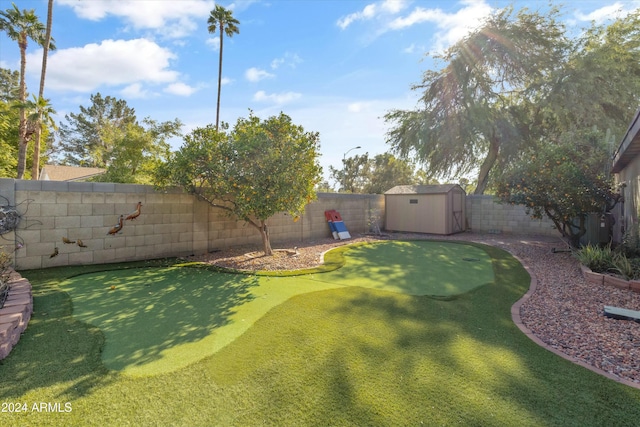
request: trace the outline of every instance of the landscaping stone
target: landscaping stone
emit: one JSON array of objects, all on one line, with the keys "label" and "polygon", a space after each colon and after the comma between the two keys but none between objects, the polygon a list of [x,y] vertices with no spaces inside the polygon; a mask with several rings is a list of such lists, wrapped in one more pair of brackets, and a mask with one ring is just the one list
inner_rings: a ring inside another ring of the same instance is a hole
[{"label": "landscaping stone", "polygon": [[21,335],[25,330],[33,312],[33,301],[30,283],[13,270],[10,274],[9,291],[8,297],[2,309],[0,309],[0,360],[6,358],[19,340]]},{"label": "landscaping stone", "polygon": [[592,270],[587,267],[583,265],[580,266],[583,276],[588,283],[599,285],[603,285],[604,283],[604,275],[600,273],[593,272]]},{"label": "landscaping stone", "polygon": [[618,277],[616,276],[608,275],[604,275],[604,284],[606,285],[613,286],[620,289],[629,289],[629,281],[623,278]]}]

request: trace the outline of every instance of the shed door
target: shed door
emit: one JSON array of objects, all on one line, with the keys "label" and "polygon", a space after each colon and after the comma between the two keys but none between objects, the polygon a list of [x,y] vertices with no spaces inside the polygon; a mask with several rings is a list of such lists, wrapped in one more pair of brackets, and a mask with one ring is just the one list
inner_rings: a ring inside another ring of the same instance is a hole
[{"label": "shed door", "polygon": [[452,213],[453,219],[452,228],[452,232],[455,233],[464,231],[464,198],[463,194],[459,192],[452,193]]}]

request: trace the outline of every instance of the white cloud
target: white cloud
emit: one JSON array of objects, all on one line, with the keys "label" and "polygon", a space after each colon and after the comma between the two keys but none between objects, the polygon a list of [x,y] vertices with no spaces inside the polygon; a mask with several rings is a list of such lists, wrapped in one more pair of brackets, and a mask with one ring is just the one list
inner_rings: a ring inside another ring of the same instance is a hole
[{"label": "white cloud", "polygon": [[226,77],[222,77],[221,81],[221,85],[226,85],[231,84],[234,80],[230,78]]},{"label": "white cloud", "polygon": [[434,9],[426,9],[421,7],[417,7],[408,15],[404,17],[399,17],[395,19],[388,24],[388,29],[393,30],[399,30],[410,27],[414,25],[426,22],[432,23],[436,25],[437,29],[435,33],[435,49],[441,51],[458,41],[481,24],[483,20],[491,14],[494,10],[483,0],[465,0],[460,3],[465,6],[454,13],[447,13],[438,8]]},{"label": "white cloud", "polygon": [[253,67],[245,70],[245,77],[248,81],[252,82],[256,82],[268,78],[272,78],[276,76],[264,70]]},{"label": "white cloud", "polygon": [[134,83],[129,85],[119,92],[126,98],[132,99],[137,98],[146,98],[150,96],[150,94],[147,90],[143,88],[141,83]]},{"label": "white cloud", "polygon": [[270,65],[272,69],[276,69],[283,65],[286,65],[292,68],[294,68],[299,64],[303,62],[303,61],[297,54],[293,54],[288,52],[286,52],[282,57],[272,60]]},{"label": "white cloud", "polygon": [[276,104],[283,104],[291,102],[298,99],[302,96],[300,93],[292,92],[288,92],[268,94],[264,91],[259,91],[254,94],[253,101],[264,102],[272,102]]},{"label": "white cloud", "polygon": [[209,38],[205,41],[206,45],[210,46],[214,51],[219,51],[220,47],[220,38],[218,37],[212,37],[214,38]]},{"label": "white cloud", "polygon": [[415,43],[412,43],[411,45],[403,49],[402,52],[405,53],[410,54],[414,52],[416,48],[416,47]]},{"label": "white cloud", "polygon": [[347,111],[353,113],[360,113],[369,110],[372,104],[369,102],[354,102],[347,105]]},{"label": "white cloud", "polygon": [[364,21],[373,19],[381,15],[388,14],[397,14],[406,7],[408,1],[402,0],[386,0],[366,5],[361,11],[349,14],[338,19],[336,24],[343,30],[356,21]]},{"label": "white cloud", "polygon": [[188,97],[197,91],[198,89],[181,82],[177,82],[169,85],[164,89],[164,92],[169,93],[175,95]]},{"label": "white cloud", "polygon": [[[54,90],[84,92],[89,92],[104,85],[111,86],[130,85],[143,82],[150,84],[171,83],[176,81],[179,76],[178,72],[170,69],[170,61],[176,57],[171,51],[158,45],[154,42],[146,39],[135,39],[131,40],[105,40],[98,44],[93,43],[80,47],[56,50],[49,56],[47,71],[47,88]],[[28,55],[28,63],[34,65],[29,69],[36,73],[40,68],[42,54],[41,50]]]},{"label": "white cloud", "polygon": [[93,0],[89,1],[67,0],[58,0],[58,4],[71,7],[78,16],[82,18],[97,21],[112,16],[121,18],[130,26],[137,30],[146,29],[155,30],[168,37],[176,38],[186,36],[197,29],[197,23],[207,16],[214,7],[215,3],[211,0],[185,0],[177,1],[147,0],[143,1],[135,0]]},{"label": "white cloud", "polygon": [[580,21],[592,21],[597,24],[601,24],[606,21],[612,19],[616,19],[629,13],[634,8],[640,7],[640,2],[636,1],[634,5],[627,2],[625,3],[617,2],[613,4],[599,8],[587,14],[580,12],[576,12],[575,15],[576,19]]}]

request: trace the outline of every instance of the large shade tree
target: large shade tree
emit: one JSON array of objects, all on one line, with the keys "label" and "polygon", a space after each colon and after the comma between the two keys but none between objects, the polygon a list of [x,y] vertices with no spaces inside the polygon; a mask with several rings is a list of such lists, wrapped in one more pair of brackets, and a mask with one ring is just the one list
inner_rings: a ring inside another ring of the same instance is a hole
[{"label": "large shade tree", "polygon": [[426,177],[421,177],[415,170],[415,165],[410,161],[396,158],[392,153],[385,153],[370,157],[368,153],[357,155],[344,159],[342,169],[337,169],[330,166],[330,177],[340,184],[339,190],[344,192],[374,194],[381,194],[397,185],[408,185],[422,183]]},{"label": "large shade tree", "polygon": [[134,109],[128,106],[126,101],[109,96],[104,97],[99,93],[91,96],[92,105],[88,107],[80,106],[80,112],[66,114],[64,122],[60,124],[58,135],[58,153],[63,164],[102,168],[106,169],[106,173],[96,179],[114,182],[147,184],[151,183],[155,168],[168,158],[170,149],[168,141],[172,137],[181,136],[182,123],[178,120],[158,122],[148,117],[139,122]]},{"label": "large shade tree", "polygon": [[319,133],[305,131],[303,127],[294,124],[289,116],[282,114],[262,120],[252,114],[247,118],[239,118],[231,132],[217,130],[212,125],[194,130],[185,137],[183,146],[158,171],[157,182],[159,186],[178,185],[215,207],[225,210],[230,215],[246,222],[255,228],[260,234],[265,255],[272,255],[268,219],[280,212],[288,212],[295,221],[302,213],[306,205],[315,198],[315,187],[321,180],[321,169],[318,163],[319,151]]},{"label": "large shade tree", "polygon": [[104,168],[108,165],[111,148],[110,141],[103,139],[103,129],[108,126],[124,129],[130,124],[136,123],[137,119],[135,114],[135,110],[127,105],[126,101],[110,96],[103,97],[100,93],[90,95],[91,104],[89,107],[79,106],[80,112],[67,114],[64,121],[60,123],[58,137],[58,148],[62,157],[62,163],[79,166]]},{"label": "large shade tree", "polygon": [[232,11],[226,9],[220,5],[216,5],[214,9],[210,13],[208,20],[208,29],[209,33],[214,33],[218,32],[219,36],[219,58],[218,81],[217,101],[216,112],[216,129],[219,129],[220,99],[221,95],[222,75],[223,43],[224,35],[230,38],[235,34],[239,34],[238,26],[240,22],[233,17]]},{"label": "large shade tree", "polygon": [[545,15],[524,10],[514,15],[511,7],[495,13],[477,30],[450,48],[440,59],[448,63],[442,70],[426,72],[422,83],[413,88],[423,92],[419,108],[411,111],[393,110],[385,118],[394,124],[388,135],[388,141],[401,156],[413,156],[425,165],[431,174],[462,176],[475,171],[478,175],[475,193],[483,193],[508,165],[533,148],[556,141],[563,133],[594,126],[620,136],[640,101],[640,10],[621,17],[612,23],[593,25],[575,39],[568,38],[564,28],[558,21],[558,10],[553,9]]},{"label": "large shade tree", "polygon": [[[20,52],[20,73],[19,100],[23,105],[26,101],[26,84],[25,80],[26,64],[26,54],[29,38],[42,47],[45,43],[45,27],[39,20],[35,13],[35,10],[21,10],[13,3],[13,7],[4,11],[0,11],[0,30],[6,33],[9,38],[17,42]],[[26,168],[26,158],[28,141],[26,137],[27,127],[26,111],[22,107],[20,111],[18,153],[17,178],[21,180],[24,176]]]}]

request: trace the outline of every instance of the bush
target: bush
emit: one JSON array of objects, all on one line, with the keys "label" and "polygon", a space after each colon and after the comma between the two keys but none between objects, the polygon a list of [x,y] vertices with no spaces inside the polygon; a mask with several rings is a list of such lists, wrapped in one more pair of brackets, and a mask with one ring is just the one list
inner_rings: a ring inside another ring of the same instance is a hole
[{"label": "bush", "polygon": [[627,280],[632,280],[635,276],[634,266],[623,252],[615,252],[612,258],[613,270]]},{"label": "bush", "polygon": [[576,256],[581,263],[589,268],[594,272],[600,273],[604,273],[609,271],[615,267],[613,263],[613,252],[609,245],[602,247],[595,245],[587,244],[589,245],[584,246],[575,252]]}]

